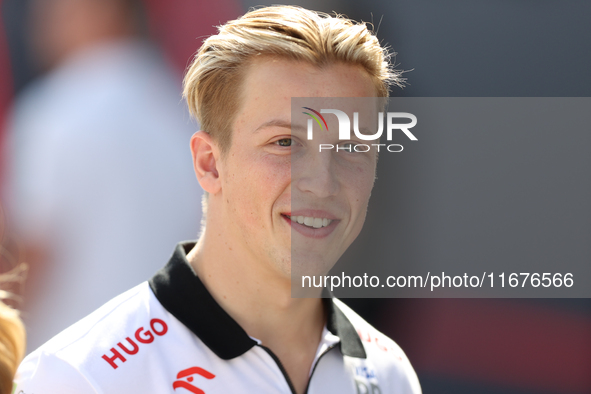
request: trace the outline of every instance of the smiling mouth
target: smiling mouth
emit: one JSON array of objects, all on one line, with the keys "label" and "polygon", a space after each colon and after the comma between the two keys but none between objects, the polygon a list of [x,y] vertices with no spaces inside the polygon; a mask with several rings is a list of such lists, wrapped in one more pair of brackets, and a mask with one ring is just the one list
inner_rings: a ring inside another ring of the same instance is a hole
[{"label": "smiling mouth", "polygon": [[295,216],[283,215],[292,221],[306,226],[312,228],[318,228],[327,227],[332,221],[331,219],[323,218],[310,217],[300,216]]}]

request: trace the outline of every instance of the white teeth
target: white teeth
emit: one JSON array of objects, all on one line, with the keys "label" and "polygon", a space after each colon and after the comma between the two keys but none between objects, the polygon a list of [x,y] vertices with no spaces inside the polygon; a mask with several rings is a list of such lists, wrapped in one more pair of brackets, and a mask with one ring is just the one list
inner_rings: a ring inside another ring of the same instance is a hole
[{"label": "white teeth", "polygon": [[319,218],[300,216],[291,216],[290,219],[294,222],[315,228],[319,228],[328,226],[332,221],[332,220],[325,218]]}]

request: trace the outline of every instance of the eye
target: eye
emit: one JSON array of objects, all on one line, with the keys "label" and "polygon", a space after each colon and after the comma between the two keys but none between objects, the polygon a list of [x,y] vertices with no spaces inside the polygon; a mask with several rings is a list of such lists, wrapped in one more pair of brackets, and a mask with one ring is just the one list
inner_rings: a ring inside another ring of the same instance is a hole
[{"label": "eye", "polygon": [[283,138],[274,142],[276,144],[282,147],[287,147],[292,146],[292,139],[290,138]]}]

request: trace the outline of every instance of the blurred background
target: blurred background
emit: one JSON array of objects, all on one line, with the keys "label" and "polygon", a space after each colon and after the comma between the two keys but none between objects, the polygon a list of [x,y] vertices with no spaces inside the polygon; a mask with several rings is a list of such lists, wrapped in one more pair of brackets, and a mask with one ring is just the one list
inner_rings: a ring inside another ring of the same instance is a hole
[{"label": "blurred background", "polygon": [[[199,231],[201,193],[192,174],[187,140],[198,126],[191,121],[179,94],[184,69],[204,38],[216,31],[214,27],[245,12],[251,6],[272,4],[263,2],[220,0],[0,0],[0,50],[1,194],[11,225],[23,245],[30,268],[25,290],[24,319],[30,334],[29,351],[120,292],[146,279],[165,262],[177,240],[195,238]],[[591,97],[591,3],[584,1],[420,0],[292,1],[313,10],[339,13],[374,24],[379,38],[396,52],[396,67],[407,71],[408,87],[391,92],[397,97]],[[589,299],[346,299],[361,315],[400,344],[414,365],[425,393],[546,394],[591,393],[591,303]],[[478,218],[463,218],[478,229]],[[380,206],[373,205],[369,212],[379,212]]]}]

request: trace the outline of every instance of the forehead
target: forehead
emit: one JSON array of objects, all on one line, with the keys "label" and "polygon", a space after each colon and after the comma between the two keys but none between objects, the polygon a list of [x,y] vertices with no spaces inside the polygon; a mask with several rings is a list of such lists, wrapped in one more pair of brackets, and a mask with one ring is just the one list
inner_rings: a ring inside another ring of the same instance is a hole
[{"label": "forehead", "polygon": [[267,121],[272,117],[290,120],[291,105],[291,97],[376,97],[376,89],[370,76],[361,66],[342,63],[334,63],[320,67],[301,61],[266,56],[250,62],[245,72],[240,92],[240,105],[235,121],[235,126],[240,129],[248,123],[252,127]]}]

